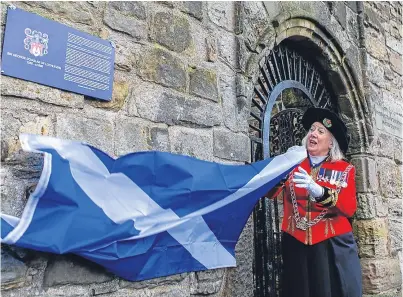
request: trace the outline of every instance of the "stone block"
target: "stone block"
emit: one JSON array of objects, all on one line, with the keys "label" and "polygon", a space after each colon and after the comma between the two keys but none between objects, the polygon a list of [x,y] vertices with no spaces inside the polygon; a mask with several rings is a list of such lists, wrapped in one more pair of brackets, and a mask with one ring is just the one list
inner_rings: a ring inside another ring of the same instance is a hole
[{"label": "stone block", "polygon": [[114,130],[114,125],[112,120],[107,117],[103,117],[101,113],[98,118],[88,118],[74,114],[61,114],[57,115],[56,132],[57,137],[66,139],[86,142],[102,150],[107,153],[113,154]]},{"label": "stone block", "polygon": [[263,4],[265,7],[270,19],[276,19],[276,18],[282,11],[281,2],[275,1],[263,1]]},{"label": "stone block", "polygon": [[233,69],[236,69],[238,63],[237,62],[237,43],[236,36],[227,32],[226,32],[222,30],[219,31],[218,40],[218,55],[223,61],[225,63]]},{"label": "stone block", "polygon": [[199,20],[202,20],[203,16],[203,2],[201,1],[184,1],[180,3],[179,9],[182,11],[194,17]]},{"label": "stone block", "polygon": [[188,273],[181,273],[183,274],[178,274],[164,277],[160,277],[153,279],[135,282],[127,281],[123,279],[121,279],[119,284],[120,288],[135,289],[141,289],[146,288],[150,289],[167,286],[165,287],[167,287],[179,284],[186,281],[188,278]]},{"label": "stone block", "polygon": [[214,270],[209,270],[197,272],[190,274],[190,295],[212,295],[217,293],[220,291],[223,281],[223,277],[226,269],[216,269]]},{"label": "stone block", "polygon": [[[146,22],[142,21],[136,17],[138,16],[142,17],[140,6],[142,6],[141,2],[110,2],[105,12],[103,22],[112,29],[121,32],[125,33],[131,36],[137,40],[143,39],[147,39],[147,29]],[[127,9],[130,7],[132,9]]]},{"label": "stone block", "polygon": [[403,151],[402,144],[402,140],[395,138],[394,145],[393,144],[394,150],[394,160],[397,164],[401,165],[403,162],[402,155]]},{"label": "stone block", "polygon": [[366,35],[366,46],[368,53],[378,60],[385,61],[388,59],[386,45],[385,37],[381,34],[370,28],[368,28],[368,32]]},{"label": "stone block", "polygon": [[115,1],[117,2],[112,2],[108,3],[109,9],[112,9],[117,11],[123,15],[126,16],[134,17],[140,20],[146,20],[146,10],[144,4],[144,2],[138,1]]},{"label": "stone block", "polygon": [[187,77],[184,65],[182,61],[172,55],[167,51],[155,47],[145,52],[146,53],[140,58],[139,67],[139,75],[144,79],[158,83],[164,86],[170,87],[176,89],[180,91],[185,91],[187,83]]},{"label": "stone block", "polygon": [[246,2],[242,2],[244,19],[243,22],[243,36],[245,40],[247,45],[251,50],[255,50],[260,38],[264,35],[265,30],[270,26],[270,21],[267,14],[263,2],[253,1],[248,2],[244,1]]},{"label": "stone block", "polygon": [[361,192],[361,193],[377,191],[378,189],[378,179],[376,173],[376,163],[373,159],[366,157],[362,157],[358,158],[352,158],[351,163],[355,166],[356,172],[356,186],[357,192]]},{"label": "stone block", "polygon": [[139,88],[133,94],[135,100],[131,100],[130,105],[136,104],[138,113],[144,118],[148,119],[155,122],[162,122],[169,125],[182,124],[182,125],[186,124],[199,125],[205,127],[209,127],[219,125],[222,121],[222,112],[219,104],[211,101],[197,98],[193,98],[182,96],[178,94],[167,91],[161,88],[151,88],[146,85],[144,85]]},{"label": "stone block", "polygon": [[363,284],[364,294],[378,294],[382,292],[390,290],[397,289],[401,286],[402,280],[399,262],[397,259],[392,259],[388,258],[386,259],[362,259],[361,262],[363,278]]},{"label": "stone block", "polygon": [[387,200],[378,195],[368,194],[362,194],[358,193],[357,196],[358,203],[357,210],[355,214],[355,218],[364,220],[365,219],[372,219],[376,217],[384,217],[388,215],[388,204]]},{"label": "stone block", "polygon": [[189,22],[184,16],[176,15],[171,12],[157,12],[153,18],[152,29],[152,37],[155,41],[171,50],[178,52],[182,52],[187,49],[191,45],[192,39]]},{"label": "stone block", "polygon": [[344,2],[346,6],[347,5],[353,12],[358,13],[357,6],[357,1],[346,1]]},{"label": "stone block", "polygon": [[344,3],[340,1],[341,2],[335,1],[337,2],[334,2],[333,14],[344,30],[347,28],[347,9]]},{"label": "stone block", "polygon": [[82,258],[75,256],[54,256],[54,258],[49,262],[44,275],[44,287],[50,287],[64,285],[68,284],[73,285],[84,285],[96,283],[101,283],[112,280],[115,276],[107,272],[102,267]]},{"label": "stone block", "polygon": [[[230,76],[221,75],[219,79],[219,85],[221,98],[222,102],[223,112],[223,119],[226,127],[232,131],[237,132],[248,132],[248,120],[250,109],[250,102],[246,102],[246,97],[241,96],[237,96],[237,86],[240,86],[236,82],[236,77]],[[247,85],[245,82],[244,87],[245,85],[244,91],[247,92]]]},{"label": "stone block", "polygon": [[217,47],[217,39],[211,35],[206,38],[206,43],[207,61],[210,62],[214,62],[216,61],[218,56]]},{"label": "stone block", "polygon": [[217,127],[214,131],[214,156],[224,159],[230,160],[241,161],[250,161],[250,141],[249,137],[243,134],[238,133],[234,133],[229,130],[222,129]]},{"label": "stone block", "polygon": [[378,60],[375,59],[370,56],[367,56],[367,63],[368,61],[367,67],[368,65],[367,71],[368,79],[374,84],[380,87],[384,87],[385,85],[384,73],[385,73],[384,69],[384,65]]},{"label": "stone block", "polygon": [[354,233],[357,240],[357,244],[359,249],[359,254],[361,258],[365,258],[384,257],[388,256],[388,236],[389,232],[387,223],[385,219],[376,219],[372,220],[360,220],[354,222]]},{"label": "stone block", "polygon": [[228,31],[233,32],[235,27],[236,15],[235,2],[227,2],[211,1],[207,1],[208,12],[208,16],[211,22],[218,26],[223,28]]},{"label": "stone block", "polygon": [[213,154],[213,134],[211,129],[208,130],[204,129],[194,129],[183,127],[175,126],[177,127],[169,127],[169,136],[171,147],[171,151],[174,153],[182,154],[198,158],[203,160],[212,161],[214,157]]},{"label": "stone block", "polygon": [[364,10],[364,25],[369,26],[382,33],[383,34],[384,34],[384,30],[381,19],[380,18],[378,14],[372,8],[368,7],[367,6]]},{"label": "stone block", "polygon": [[401,38],[400,40],[399,40],[389,35],[387,35],[386,38],[386,45],[390,48],[396,52],[401,55],[403,55],[403,47]]},{"label": "stone block", "polygon": [[116,123],[116,132],[115,155],[121,156],[129,153],[150,150],[169,151],[169,147],[168,130],[166,125],[152,123],[138,118],[124,117],[118,117]]},{"label": "stone block", "polygon": [[380,130],[379,133],[374,139],[372,143],[370,148],[370,152],[377,156],[382,157],[384,157],[392,159],[394,158],[395,152],[394,141],[395,139],[388,134],[384,133]]},{"label": "stone block", "polygon": [[396,165],[394,161],[387,159],[382,158],[378,158],[376,164],[377,169],[376,174],[378,175],[379,183],[379,187],[381,195],[388,198],[402,198],[402,173],[398,165]]},{"label": "stone block", "polygon": [[54,88],[42,85],[27,81],[5,76],[2,76],[1,83],[1,96],[7,96],[20,97],[44,102],[56,105],[67,107],[78,108],[82,108],[84,104],[84,96],[77,94],[63,91],[59,89]]},{"label": "stone block", "polygon": [[189,93],[217,102],[218,100],[217,77],[216,72],[212,70],[206,69],[202,69],[199,68],[195,69],[190,69],[190,78]]},{"label": "stone block", "polygon": [[403,64],[402,55],[398,53],[393,50],[389,51],[389,60],[392,70],[399,74],[400,76],[403,75],[402,64]]},{"label": "stone block", "polygon": [[2,247],[1,252],[1,290],[4,291],[18,288],[23,287],[26,281],[26,274],[28,267],[21,261],[13,257],[6,251]]},{"label": "stone block", "polygon": [[237,261],[237,266],[234,268],[229,268],[225,291],[228,292],[228,296],[235,297],[254,296],[253,290],[254,286],[253,278],[253,253],[249,252],[245,252],[237,253],[236,257]]},{"label": "stone block", "polygon": [[97,101],[91,100],[90,103],[92,106],[101,108],[109,110],[121,110],[129,93],[129,84],[125,81],[116,80],[113,84],[112,99],[111,101],[108,101],[96,100]]},{"label": "stone block", "polygon": [[[402,231],[402,218],[401,216],[399,217],[390,217],[389,220],[389,225],[390,231],[389,229],[390,243],[390,247],[391,255],[396,257],[398,253],[402,251],[402,244],[403,240]],[[400,204],[400,213],[402,209]]]},{"label": "stone block", "polygon": [[42,8],[49,12],[53,15],[58,16],[62,16],[66,18],[75,23],[79,23],[91,26],[95,23],[92,15],[87,6],[84,2],[71,2],[63,4],[59,2],[49,1],[37,1],[39,2],[29,4],[30,6],[34,6]]}]

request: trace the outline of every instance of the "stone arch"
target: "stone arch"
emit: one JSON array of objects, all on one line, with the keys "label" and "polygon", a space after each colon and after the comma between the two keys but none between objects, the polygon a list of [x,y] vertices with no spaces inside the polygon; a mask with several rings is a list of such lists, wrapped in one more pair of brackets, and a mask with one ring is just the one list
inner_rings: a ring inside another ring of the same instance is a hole
[{"label": "stone arch", "polygon": [[[275,32],[274,36],[270,30],[267,32],[269,36],[262,36],[259,40],[265,40],[265,46],[259,45],[262,49],[257,56],[252,56],[247,63],[246,74],[252,77],[252,81],[254,84],[257,78],[256,68],[256,62],[262,59],[277,45],[287,40],[297,39],[306,44],[310,44],[318,53],[319,62],[324,71],[329,77],[329,81],[338,102],[340,115],[346,123],[350,132],[351,138],[349,154],[357,154],[365,152],[369,145],[372,134],[372,127],[368,120],[369,108],[365,99],[362,84],[359,79],[360,76],[356,72],[351,65],[342,48],[334,37],[316,22],[310,19],[302,17],[296,17],[280,21],[276,20],[272,22]],[[252,92],[247,99],[251,100]]]}]

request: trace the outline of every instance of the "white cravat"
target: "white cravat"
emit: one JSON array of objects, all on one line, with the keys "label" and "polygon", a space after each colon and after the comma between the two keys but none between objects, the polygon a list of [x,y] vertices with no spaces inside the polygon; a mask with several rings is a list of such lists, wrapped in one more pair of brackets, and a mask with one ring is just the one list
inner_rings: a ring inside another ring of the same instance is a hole
[{"label": "white cravat", "polygon": [[327,158],[327,154],[326,156],[313,156],[309,154],[309,156],[313,166],[317,165],[318,164],[323,161],[323,160]]}]

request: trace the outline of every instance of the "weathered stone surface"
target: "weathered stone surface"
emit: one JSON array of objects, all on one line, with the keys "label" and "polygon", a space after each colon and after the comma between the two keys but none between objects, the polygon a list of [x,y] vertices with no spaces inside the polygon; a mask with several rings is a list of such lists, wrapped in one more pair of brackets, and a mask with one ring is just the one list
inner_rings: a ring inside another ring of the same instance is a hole
[{"label": "weathered stone surface", "polygon": [[379,186],[380,192],[384,197],[393,198],[402,198],[401,194],[402,192],[402,181],[400,168],[396,165],[394,161],[382,158],[378,158],[376,163],[377,173],[379,181]]},{"label": "weathered stone surface", "polygon": [[[389,224],[390,232],[389,230],[390,242],[390,247],[391,255],[393,256],[397,256],[397,253],[402,251],[402,242],[403,238],[402,233],[402,220],[401,213],[400,213],[400,217],[393,217],[389,218]],[[400,204],[400,212],[401,212],[402,208]]]},{"label": "weathered stone surface", "polygon": [[402,147],[403,143],[402,140],[395,138],[395,141],[393,146],[394,148],[394,160],[397,164],[401,165],[403,162],[402,157],[403,151]]},{"label": "weathered stone surface", "polygon": [[235,2],[225,2],[207,1],[208,10],[208,14],[209,18],[214,24],[227,30],[233,32],[235,25]]},{"label": "weathered stone surface", "polygon": [[119,117],[116,123],[116,133],[115,154],[119,156],[134,152],[150,150],[169,151],[169,143],[167,126],[162,124],[154,124],[139,118]]},{"label": "weathered stone surface", "polygon": [[198,68],[190,71],[190,80],[189,93],[205,98],[218,102],[217,75],[213,70],[203,69]]},{"label": "weathered stone surface", "polygon": [[131,289],[129,288],[139,289],[146,288],[151,289],[159,287],[177,285],[175,284],[185,283],[189,277],[189,273],[181,273],[183,274],[179,274],[163,277],[142,281],[136,282],[132,282],[121,279],[120,282],[119,286],[122,288],[126,288]]},{"label": "weathered stone surface", "polygon": [[166,47],[171,50],[178,52],[182,52],[187,49],[190,45],[192,40],[189,23],[187,19],[183,16],[175,15],[170,12],[158,12],[154,17],[152,26],[153,34],[153,38],[160,44]]},{"label": "weathered stone surface", "polygon": [[203,2],[201,1],[183,1],[179,7],[181,11],[185,12],[199,20],[202,20],[203,16]]},{"label": "weathered stone surface", "polygon": [[384,217],[388,215],[388,201],[380,196],[372,194],[357,194],[358,205],[357,206],[357,210],[355,214],[355,218],[360,219],[372,219],[376,217]]},{"label": "weathered stone surface", "polygon": [[112,119],[102,117],[96,118],[87,118],[71,114],[62,114],[57,116],[56,129],[57,137],[79,141],[84,141],[104,151],[105,152],[113,154],[114,125]]},{"label": "weathered stone surface", "polygon": [[180,124],[193,124],[208,127],[218,125],[222,122],[222,113],[219,104],[207,100],[195,98],[191,98],[172,93],[158,88],[151,89],[145,85],[138,89],[140,92],[133,94],[135,100],[131,100],[130,105],[136,104],[139,115],[152,121],[165,123],[169,125]]},{"label": "weathered stone surface", "polygon": [[380,87],[384,87],[385,86],[384,75],[384,66],[382,63],[375,59],[370,56],[367,57],[368,67],[368,78],[371,82]]},{"label": "weathered stone surface", "polygon": [[357,1],[346,1],[345,3],[350,9],[356,13],[358,13],[357,6]]},{"label": "weathered stone surface", "polygon": [[383,35],[384,33],[384,29],[382,25],[382,22],[379,16],[373,9],[369,7],[365,7],[364,12],[364,25],[369,26],[382,33]]},{"label": "weathered stone surface", "polygon": [[357,239],[357,244],[359,248],[359,254],[361,258],[367,258],[384,257],[388,256],[388,235],[389,233],[387,223],[385,219],[376,219],[372,220],[362,220],[354,222],[354,233]]},{"label": "weathered stone surface", "polygon": [[184,127],[169,127],[169,137],[171,145],[171,152],[187,155],[205,160],[212,161],[213,159],[213,134],[211,129],[208,130],[204,129],[192,129]]},{"label": "weathered stone surface", "polygon": [[281,2],[275,1],[263,1],[263,5],[264,5],[269,16],[269,19],[276,19],[276,18],[282,11]]},{"label": "weathered stone surface", "polygon": [[262,2],[256,1],[245,2],[247,1],[243,2],[242,1],[244,17],[243,36],[249,49],[255,50],[259,40],[263,33],[269,25],[269,24],[265,8]]},{"label": "weathered stone surface", "polygon": [[223,119],[226,127],[231,130],[235,132],[244,132],[248,131],[248,120],[250,109],[250,102],[247,102],[245,97],[241,96],[237,96],[236,87],[240,85],[240,83],[236,84],[236,77],[232,76],[220,76],[219,81],[220,95],[221,95],[223,110]]},{"label": "weathered stone surface", "polygon": [[110,28],[130,35],[138,40],[147,38],[147,27],[145,22],[141,21],[141,20],[146,18],[145,17],[142,12],[144,8],[142,2],[110,2],[106,10],[104,17],[104,21]]},{"label": "weathered stone surface", "polygon": [[73,22],[88,25],[94,25],[94,20],[92,15],[85,4],[85,2],[71,2],[63,4],[57,1],[38,1],[34,3],[29,3],[30,6],[36,6],[44,9],[56,16],[62,15],[66,18]]},{"label": "weathered stone surface", "polygon": [[402,64],[402,55],[400,55],[396,52],[393,50],[392,50],[388,52],[389,54],[389,60],[391,67],[394,71],[400,75],[403,75]]},{"label": "weathered stone surface", "polygon": [[250,142],[249,137],[243,134],[237,134],[227,130],[216,128],[214,131],[214,155],[219,158],[240,161],[248,161],[250,158]]},{"label": "weathered stone surface", "polygon": [[401,55],[403,55],[403,50],[402,41],[401,39],[399,40],[391,36],[387,35],[386,36],[386,45],[393,50]]},{"label": "weathered stone surface", "polygon": [[114,278],[113,274],[108,273],[99,266],[87,260],[73,256],[54,256],[54,259],[50,261],[46,269],[44,277],[44,286],[49,287],[67,284],[80,285],[95,283],[100,283],[108,281]]},{"label": "weathered stone surface", "polygon": [[223,280],[222,280],[226,269],[215,269],[213,270],[209,270],[192,273],[190,275],[190,294],[195,295],[211,295],[217,293],[221,288]]},{"label": "weathered stone surface", "polygon": [[12,77],[2,76],[1,83],[1,96],[10,96],[19,97],[36,100],[56,105],[68,107],[81,108],[83,107],[84,100],[84,96],[68,92],[38,84],[13,78]]},{"label": "weathered stone surface", "polygon": [[401,285],[401,275],[399,263],[396,259],[391,259],[362,259],[361,262],[363,278],[363,284],[364,294],[377,294],[386,291],[399,288]]},{"label": "weathered stone surface", "polygon": [[217,47],[217,39],[212,36],[208,36],[206,39],[206,43],[207,61],[210,62],[214,62],[216,61],[218,56]]},{"label": "weathered stone surface", "polygon": [[27,266],[22,262],[14,258],[7,252],[2,249],[1,252],[1,290],[8,290],[13,289],[24,286],[25,280],[25,275],[27,271]]},{"label": "weathered stone surface", "polygon": [[171,87],[181,91],[185,91],[186,89],[187,80],[185,68],[183,62],[166,51],[155,47],[145,52],[144,56],[140,60],[139,71],[139,75],[144,79],[158,83],[164,86]]},{"label": "weathered stone surface", "polygon": [[347,25],[347,10],[345,5],[344,2],[340,2],[336,1],[335,3],[334,1],[334,15],[338,22],[339,22],[343,29],[346,29]]},{"label": "weathered stone surface", "polygon": [[104,108],[102,109],[118,110],[122,109],[122,108],[129,93],[129,86],[128,82],[124,81],[114,81],[113,85],[112,100],[110,101],[91,101],[91,105],[95,107]]},{"label": "weathered stone surface", "polygon": [[144,4],[144,2],[138,1],[118,1],[116,2],[112,2],[108,3],[110,9],[113,9],[120,12],[122,15],[134,17],[140,20],[145,20],[146,18],[146,12]]},{"label": "weathered stone surface", "polygon": [[373,56],[375,58],[379,60],[383,61],[387,60],[387,53],[385,41],[385,37],[381,34],[380,34],[373,30],[369,29],[367,34],[366,37],[366,48],[369,54]]},{"label": "weathered stone surface", "polygon": [[229,295],[227,296],[236,297],[253,296],[253,290],[254,286],[253,281],[253,272],[252,268],[253,258],[253,253],[249,252],[244,252],[240,253],[237,253],[237,267],[228,269],[229,274],[228,277],[227,286],[225,290]]},{"label": "weathered stone surface", "polygon": [[355,166],[356,174],[356,186],[357,192],[369,192],[378,190],[378,179],[376,173],[376,164],[374,160],[369,158],[364,157],[362,158],[353,158],[350,162]]},{"label": "weathered stone surface", "polygon": [[380,132],[377,136],[372,143],[371,148],[370,148],[372,153],[380,157],[384,157],[388,158],[393,159],[395,154],[394,138],[387,134],[380,131]]},{"label": "weathered stone surface", "polygon": [[234,70],[237,66],[237,56],[236,52],[237,46],[237,41],[235,35],[224,32],[221,31],[221,33],[218,39],[218,54],[221,59],[229,66]]}]

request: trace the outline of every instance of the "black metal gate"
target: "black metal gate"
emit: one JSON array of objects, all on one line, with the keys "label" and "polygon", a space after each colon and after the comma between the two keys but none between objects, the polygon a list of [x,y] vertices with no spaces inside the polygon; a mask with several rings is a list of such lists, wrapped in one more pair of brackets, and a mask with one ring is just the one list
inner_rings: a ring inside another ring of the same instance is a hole
[{"label": "black metal gate", "polygon": [[[254,89],[249,124],[249,131],[251,142],[252,162],[284,153],[290,147],[294,145],[300,145],[305,132],[301,124],[301,118],[305,110],[310,106],[318,106],[335,110],[334,105],[322,79],[317,67],[307,55],[303,56],[289,45],[281,45],[274,48],[261,62],[259,66],[260,73]],[[254,264],[255,297],[278,297],[281,293],[281,278],[282,262],[280,245],[281,241],[280,223],[282,216],[282,202],[275,199],[261,199],[255,208],[253,216],[254,220],[255,259]]]}]

